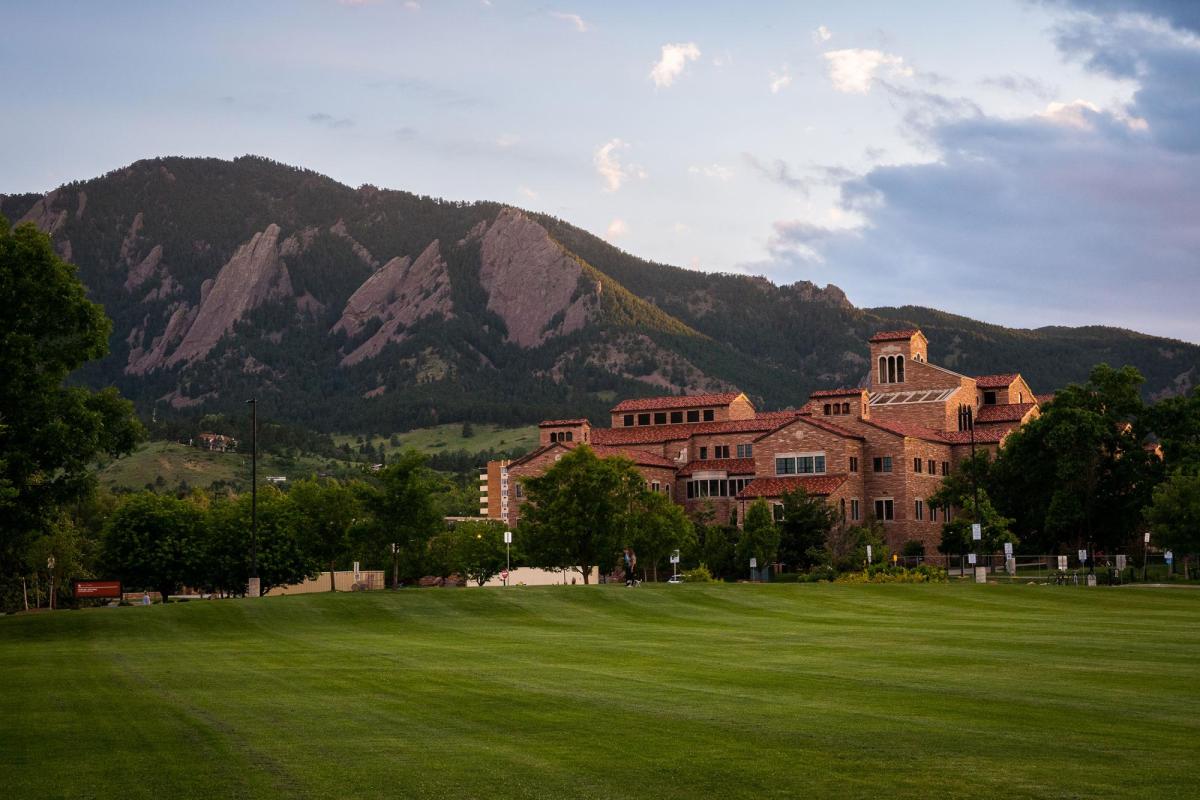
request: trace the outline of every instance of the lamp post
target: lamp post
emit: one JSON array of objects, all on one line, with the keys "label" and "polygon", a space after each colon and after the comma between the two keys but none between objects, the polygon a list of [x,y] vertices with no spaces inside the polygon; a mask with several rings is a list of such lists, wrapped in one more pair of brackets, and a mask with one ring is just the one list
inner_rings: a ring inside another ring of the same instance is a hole
[{"label": "lamp post", "polygon": [[248,596],[257,597],[260,593],[260,582],[257,558],[257,468],[256,464],[257,454],[257,409],[256,398],[245,401],[251,408],[252,482],[251,490],[252,494],[251,558],[252,556],[251,573],[248,588]]},{"label": "lamp post", "polygon": [[[959,405],[959,429],[969,431],[971,451],[971,475],[974,504],[973,522],[982,525],[978,495],[978,482],[976,458],[976,446],[973,419],[973,407],[968,405]],[[980,560],[981,553],[977,553],[977,567]],[[972,548],[975,549],[975,539],[972,538]],[[982,541],[980,537],[980,545],[978,549],[982,550]]]},{"label": "lamp post", "polygon": [[399,543],[392,543],[391,548],[393,556],[393,590],[398,590],[398,557],[400,549]]},{"label": "lamp post", "polygon": [[506,546],[506,566],[504,579],[503,583],[506,588],[508,585],[508,579],[511,573],[511,564],[510,551],[512,540],[512,531],[507,529],[504,533],[504,539]]}]

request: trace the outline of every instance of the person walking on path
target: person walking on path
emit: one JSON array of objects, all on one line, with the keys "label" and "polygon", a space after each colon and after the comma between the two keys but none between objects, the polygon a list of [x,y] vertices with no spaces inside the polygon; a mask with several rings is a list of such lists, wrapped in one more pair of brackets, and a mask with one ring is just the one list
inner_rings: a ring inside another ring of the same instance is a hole
[{"label": "person walking on path", "polygon": [[630,546],[625,546],[623,554],[626,586],[631,587],[635,586],[637,582],[635,577],[636,555]]}]

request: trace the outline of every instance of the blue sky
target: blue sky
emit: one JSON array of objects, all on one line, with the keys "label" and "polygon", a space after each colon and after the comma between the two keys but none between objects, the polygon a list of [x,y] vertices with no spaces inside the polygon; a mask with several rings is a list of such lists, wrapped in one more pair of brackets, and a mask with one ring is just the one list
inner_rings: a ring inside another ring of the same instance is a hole
[{"label": "blue sky", "polygon": [[0,191],[42,191],[150,156],[259,154],[320,171],[352,185],[365,183],[451,198],[497,200],[563,217],[645,258],[691,267],[840,285],[857,305],[918,303],[1012,326],[1106,323],[1200,342],[1194,296],[1200,284],[1200,3],[1159,0],[997,0],[986,2],[526,3],[510,0],[220,3],[44,2],[7,7],[0,45],[5,114],[0,117]]}]

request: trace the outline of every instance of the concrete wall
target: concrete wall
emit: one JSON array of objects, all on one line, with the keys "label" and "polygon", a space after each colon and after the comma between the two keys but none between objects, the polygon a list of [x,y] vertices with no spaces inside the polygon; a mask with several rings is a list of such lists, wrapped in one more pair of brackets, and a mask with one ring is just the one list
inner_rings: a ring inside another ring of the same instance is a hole
[{"label": "concrete wall", "polygon": [[[516,586],[520,585],[531,586],[557,585],[570,584],[574,580],[577,585],[583,585],[582,575],[578,571],[556,572],[534,568],[523,567],[512,570],[509,577],[509,586]],[[497,576],[485,583],[483,587],[503,587],[504,581]],[[595,584],[599,582],[599,569],[594,567],[588,579],[590,584]],[[478,587],[474,581],[467,581],[467,587]]]},{"label": "concrete wall", "polygon": [[[324,592],[328,592],[330,587],[329,571],[324,571],[317,578],[297,584],[274,588],[268,592],[266,596],[276,596]],[[364,570],[360,574],[360,584],[370,589],[385,589],[385,573],[381,570]],[[354,571],[335,571],[334,578],[335,587],[337,591],[352,591],[355,583]]]}]

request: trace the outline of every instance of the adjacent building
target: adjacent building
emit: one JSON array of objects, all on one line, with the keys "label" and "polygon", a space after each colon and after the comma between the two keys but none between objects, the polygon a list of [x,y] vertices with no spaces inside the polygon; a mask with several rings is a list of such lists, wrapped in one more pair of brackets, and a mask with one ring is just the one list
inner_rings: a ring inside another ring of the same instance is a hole
[{"label": "adjacent building", "polygon": [[[873,517],[883,523],[890,546],[897,548],[915,539],[932,552],[941,538],[941,525],[956,511],[932,506],[928,499],[974,445],[994,452],[1012,431],[1039,414],[1039,400],[1019,373],[970,377],[927,362],[928,339],[918,329],[879,332],[870,338],[871,370],[866,386],[815,391],[797,410],[761,411],[741,392],[625,400],[611,409],[611,427],[595,428],[586,418],[542,421],[538,448],[519,459],[490,463],[481,477],[481,513],[516,526],[521,515],[521,477],[540,474],[572,448],[586,443],[600,455],[623,455],[635,463],[651,490],[665,493],[692,513],[714,514],[718,522],[743,521],[748,505],[761,497],[779,510],[783,493],[799,488],[826,499],[848,525]],[[963,416],[968,408],[974,431]]]}]

